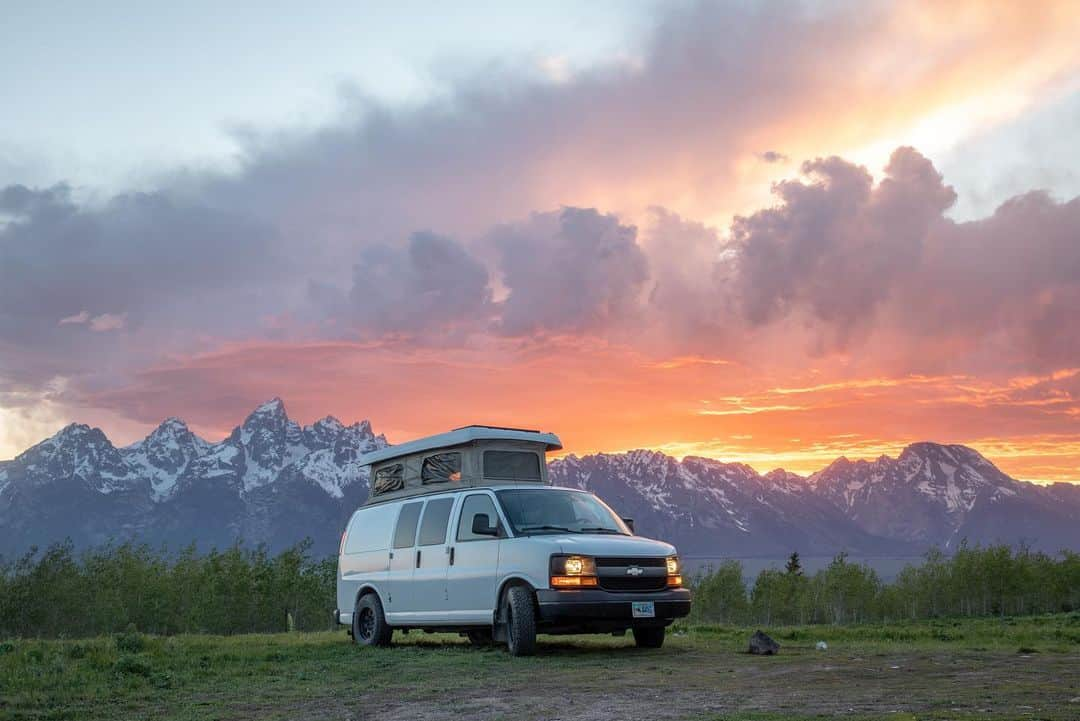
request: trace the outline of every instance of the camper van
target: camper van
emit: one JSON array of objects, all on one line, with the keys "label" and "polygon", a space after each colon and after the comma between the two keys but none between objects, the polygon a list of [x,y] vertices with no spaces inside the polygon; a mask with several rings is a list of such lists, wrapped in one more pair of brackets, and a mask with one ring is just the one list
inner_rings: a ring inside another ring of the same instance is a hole
[{"label": "camper van", "polygon": [[370,499],[351,516],[340,542],[336,621],[348,627],[356,644],[388,646],[395,631],[459,632],[475,644],[505,643],[513,656],[530,655],[535,651],[537,634],[604,633],[623,635],[629,630],[639,647],[659,648],[672,621],[690,613],[690,592],[684,588],[679,560],[672,545],[634,535],[632,520],[621,518],[597,496],[583,490],[555,487],[548,482],[545,453],[563,448],[557,436],[539,431],[482,426],[470,426],[366,454],[359,460],[371,468]]}]

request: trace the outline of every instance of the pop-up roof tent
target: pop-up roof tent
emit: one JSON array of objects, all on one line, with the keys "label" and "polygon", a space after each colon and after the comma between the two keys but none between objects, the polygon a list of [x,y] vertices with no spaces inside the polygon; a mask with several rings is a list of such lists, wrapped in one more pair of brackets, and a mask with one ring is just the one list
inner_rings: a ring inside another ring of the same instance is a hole
[{"label": "pop-up roof tent", "polygon": [[454,487],[510,482],[537,484],[547,484],[546,452],[563,448],[559,439],[555,434],[531,430],[472,425],[365,454],[359,460],[361,464],[371,465],[371,491],[368,504],[399,498],[447,490]]}]

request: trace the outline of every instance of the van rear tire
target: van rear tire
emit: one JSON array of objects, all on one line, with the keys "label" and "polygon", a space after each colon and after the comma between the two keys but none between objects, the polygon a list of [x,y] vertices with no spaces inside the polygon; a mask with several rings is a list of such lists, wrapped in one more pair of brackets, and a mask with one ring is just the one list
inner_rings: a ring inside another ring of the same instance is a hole
[{"label": "van rear tire", "polygon": [[381,602],[377,594],[373,593],[367,593],[358,600],[353,614],[352,631],[354,642],[358,645],[384,647],[390,645],[393,630],[386,621]]},{"label": "van rear tire", "polygon": [[640,648],[662,648],[666,633],[666,628],[662,627],[641,627],[632,629],[636,646]]},{"label": "van rear tire", "polygon": [[532,592],[524,586],[516,586],[509,588],[505,596],[503,615],[506,625],[506,633],[508,649],[512,656],[530,656],[535,653],[536,645],[536,616]]}]

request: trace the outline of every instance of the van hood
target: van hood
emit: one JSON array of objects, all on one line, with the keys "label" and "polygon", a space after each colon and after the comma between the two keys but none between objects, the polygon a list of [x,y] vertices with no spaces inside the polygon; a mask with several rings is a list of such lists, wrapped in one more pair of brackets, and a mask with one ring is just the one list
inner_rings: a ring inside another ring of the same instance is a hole
[{"label": "van hood", "polygon": [[563,534],[546,536],[532,536],[533,541],[542,539],[558,546],[560,552],[597,556],[666,556],[676,554],[676,548],[670,544],[642,537],[593,534]]}]

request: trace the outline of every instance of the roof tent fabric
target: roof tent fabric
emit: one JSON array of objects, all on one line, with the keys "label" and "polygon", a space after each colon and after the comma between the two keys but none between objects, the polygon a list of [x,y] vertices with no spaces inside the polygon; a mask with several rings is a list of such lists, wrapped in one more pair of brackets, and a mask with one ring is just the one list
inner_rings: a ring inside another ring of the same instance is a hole
[{"label": "roof tent fabric", "polygon": [[[562,448],[558,438],[551,434],[517,430],[470,427],[367,454],[360,459],[361,463],[369,463],[372,468],[371,493],[367,503],[375,503],[463,487],[472,487],[497,483],[517,482],[530,484],[547,483],[545,452],[552,448]],[[439,445],[443,440],[455,441],[451,446]],[[494,453],[489,462],[483,456]]]}]

